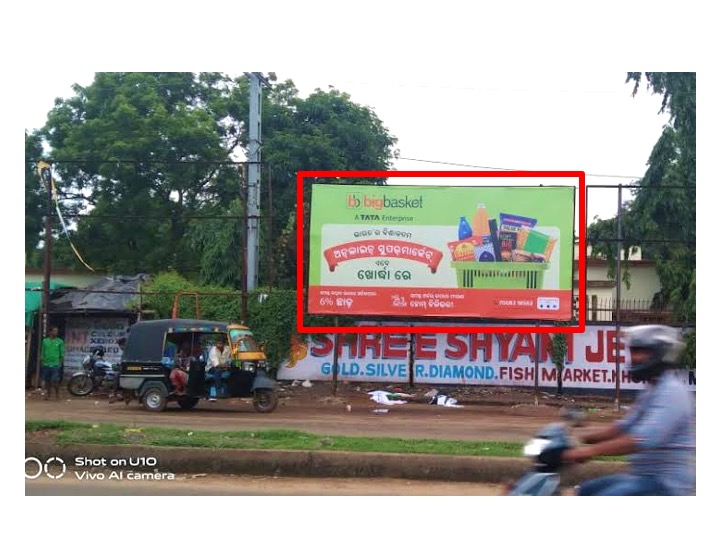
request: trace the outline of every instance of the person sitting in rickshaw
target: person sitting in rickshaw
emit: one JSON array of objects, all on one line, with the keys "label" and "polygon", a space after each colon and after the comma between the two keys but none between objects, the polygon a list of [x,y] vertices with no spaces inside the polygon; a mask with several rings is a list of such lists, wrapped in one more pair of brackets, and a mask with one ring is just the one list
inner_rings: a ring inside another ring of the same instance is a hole
[{"label": "person sitting in rickshaw", "polygon": [[175,365],[170,374],[170,379],[176,391],[176,393],[181,395],[186,392],[189,375],[188,373],[190,364],[194,357],[189,354],[190,350],[190,344],[184,343],[175,359]]},{"label": "person sitting in rickshaw", "polygon": [[215,345],[211,348],[206,366],[206,377],[213,379],[213,384],[210,388],[210,401],[215,401],[218,394],[222,388],[222,379],[223,367],[229,363],[230,359],[230,349],[226,348],[224,339],[218,338],[215,343]]}]

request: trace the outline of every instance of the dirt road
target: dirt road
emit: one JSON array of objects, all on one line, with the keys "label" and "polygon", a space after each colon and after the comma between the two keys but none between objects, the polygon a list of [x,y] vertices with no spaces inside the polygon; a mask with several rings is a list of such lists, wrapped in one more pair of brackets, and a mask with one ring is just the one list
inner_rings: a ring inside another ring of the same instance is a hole
[{"label": "dirt road", "polygon": [[[109,403],[105,397],[75,398],[62,395],[60,400],[43,401],[38,395],[28,395],[25,405],[25,419],[59,420],[100,423],[116,423],[140,426],[174,427],[197,430],[217,430],[292,429],[327,435],[394,437],[422,439],[525,441],[541,426],[558,418],[558,407],[544,405],[467,405],[461,408],[452,408],[412,402],[403,405],[379,406],[363,394],[338,399],[300,399],[282,400],[277,410],[269,414],[261,414],[254,411],[250,402],[242,400],[223,400],[213,403],[202,400],[193,411],[182,411],[174,404],[170,404],[164,413],[151,413],[144,411],[138,403]],[[612,412],[601,411],[588,417],[588,426],[604,423],[614,418]],[[373,413],[378,408],[388,409],[386,414]],[[347,413],[346,404],[351,405],[351,411]]]}]

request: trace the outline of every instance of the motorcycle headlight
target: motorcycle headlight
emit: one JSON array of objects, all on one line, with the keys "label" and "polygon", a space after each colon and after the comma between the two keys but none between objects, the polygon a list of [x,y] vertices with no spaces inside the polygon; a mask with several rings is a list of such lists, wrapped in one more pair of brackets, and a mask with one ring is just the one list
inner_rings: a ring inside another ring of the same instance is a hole
[{"label": "motorcycle headlight", "polygon": [[253,372],[256,370],[256,366],[254,362],[243,362],[241,367],[242,371]]},{"label": "motorcycle headlight", "polygon": [[524,446],[523,453],[526,457],[537,457],[551,445],[551,441],[547,439],[534,438],[530,441]]}]

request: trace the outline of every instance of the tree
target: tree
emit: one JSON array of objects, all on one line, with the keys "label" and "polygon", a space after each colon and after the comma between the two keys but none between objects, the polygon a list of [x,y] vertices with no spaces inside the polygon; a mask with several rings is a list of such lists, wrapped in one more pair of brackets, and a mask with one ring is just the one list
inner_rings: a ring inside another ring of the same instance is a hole
[{"label": "tree", "polygon": [[[641,82],[645,80],[650,91],[663,96],[660,112],[669,112],[670,119],[650,155],[647,169],[642,179],[635,183],[634,198],[625,204],[621,221],[625,250],[632,246],[641,246],[646,257],[656,260],[661,289],[654,299],[656,308],[671,308],[682,321],[695,322],[695,251],[696,217],[695,189],[696,183],[695,108],[696,99],[695,73],[628,73],[626,82],[634,82],[633,95],[637,93]],[[614,275],[616,251],[614,243],[606,240],[615,237],[616,218],[595,222],[588,228],[588,241],[593,247],[594,252],[608,257],[609,275]],[[626,282],[631,278],[626,270],[624,277]]]},{"label": "tree", "polygon": [[[262,172],[262,203],[259,279],[262,286],[271,283],[276,287],[294,287],[296,270],[296,174],[302,170],[387,170],[395,153],[393,147],[396,142],[372,110],[352,102],[349,95],[335,90],[326,91],[317,90],[305,99],[300,98],[292,80],[278,82],[273,73],[268,76],[272,86],[263,91],[262,159],[264,164]],[[240,245],[226,242],[242,229],[242,219],[232,222],[199,222],[192,230],[193,242],[215,252],[223,260],[239,260]],[[248,124],[248,83],[242,78],[235,81],[236,85],[227,106],[230,115],[240,128]],[[204,280],[225,285],[239,283],[241,268],[237,266],[221,270],[203,265],[201,272]],[[310,180],[305,187],[306,206],[305,223],[309,221]],[[239,218],[244,215],[244,207],[238,206],[231,214]],[[216,237],[227,239],[223,245],[210,246]],[[247,145],[247,132],[241,128],[241,145]],[[372,178],[360,180],[365,183],[384,181]],[[206,262],[212,265],[212,256]],[[272,205],[269,199],[272,188]]]},{"label": "tree", "polygon": [[551,358],[554,366],[557,372],[557,394],[562,395],[562,378],[566,356],[568,347],[566,334],[561,333],[552,335],[551,342]]},{"label": "tree", "polygon": [[[249,86],[245,77],[234,79],[219,73],[119,73],[97,73],[89,87],[74,86],[75,97],[57,100],[41,133],[51,148],[49,157],[55,161],[61,198],[72,214],[79,214],[75,241],[86,260],[101,271],[122,273],[155,272],[172,269],[206,283],[239,288],[244,206],[242,151],[247,145]],[[384,170],[389,167],[395,141],[371,109],[353,103],[348,95],[334,90],[327,92],[318,90],[303,100],[291,81],[278,82],[274,74],[268,75],[272,86],[263,93],[263,215],[261,219],[260,280],[265,284],[274,271],[277,285],[294,285],[295,265],[294,239],[296,171],[308,169],[341,170],[364,169]],[[272,212],[269,212],[269,178],[273,177]]]},{"label": "tree", "polygon": [[197,266],[185,235],[188,215],[207,204],[229,203],[236,194],[237,170],[222,166],[240,143],[238,126],[224,121],[228,114],[226,104],[232,86],[228,78],[219,74],[165,73],[98,73],[90,87],[74,86],[76,96],[66,100],[58,99],[42,132],[51,148],[51,157],[62,180],[58,185],[64,201],[74,201],[76,211],[87,209],[90,213],[78,223],[77,242],[93,265],[112,272],[152,272],[172,267],[187,274],[195,271]]}]

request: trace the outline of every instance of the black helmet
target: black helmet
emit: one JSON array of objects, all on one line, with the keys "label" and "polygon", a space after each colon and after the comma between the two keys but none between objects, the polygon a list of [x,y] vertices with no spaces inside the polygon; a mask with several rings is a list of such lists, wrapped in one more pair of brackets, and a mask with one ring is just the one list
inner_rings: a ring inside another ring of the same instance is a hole
[{"label": "black helmet", "polygon": [[101,357],[103,357],[105,353],[105,348],[102,346],[97,346],[92,350],[92,354]]},{"label": "black helmet", "polygon": [[671,327],[660,325],[640,325],[628,329],[624,332],[626,343],[632,354],[633,349],[646,351],[650,354],[647,360],[631,364],[629,372],[634,382],[641,382],[650,380],[658,376],[668,369],[675,367],[680,353],[684,347],[684,343],[678,339],[678,330]]}]

